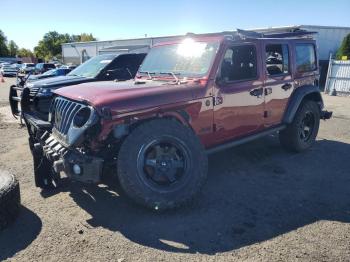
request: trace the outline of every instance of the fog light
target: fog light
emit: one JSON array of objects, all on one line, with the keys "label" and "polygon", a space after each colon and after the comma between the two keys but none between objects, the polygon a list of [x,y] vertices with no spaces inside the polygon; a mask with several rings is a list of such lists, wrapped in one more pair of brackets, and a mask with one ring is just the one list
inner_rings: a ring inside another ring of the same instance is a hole
[{"label": "fog light", "polygon": [[73,166],[73,170],[74,174],[79,175],[81,174],[81,167],[79,165],[75,164]]}]

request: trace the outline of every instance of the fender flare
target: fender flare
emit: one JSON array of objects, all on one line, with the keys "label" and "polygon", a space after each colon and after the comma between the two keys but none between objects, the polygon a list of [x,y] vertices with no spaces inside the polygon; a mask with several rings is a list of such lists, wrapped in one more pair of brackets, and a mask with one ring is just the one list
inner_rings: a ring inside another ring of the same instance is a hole
[{"label": "fender flare", "polygon": [[304,86],[298,87],[291,95],[289,99],[288,105],[283,117],[283,123],[290,124],[293,120],[296,113],[300,105],[305,98],[308,97],[312,100],[318,103],[320,110],[320,112],[323,108],[324,104],[323,105],[323,100],[318,86],[310,85],[306,85]]}]

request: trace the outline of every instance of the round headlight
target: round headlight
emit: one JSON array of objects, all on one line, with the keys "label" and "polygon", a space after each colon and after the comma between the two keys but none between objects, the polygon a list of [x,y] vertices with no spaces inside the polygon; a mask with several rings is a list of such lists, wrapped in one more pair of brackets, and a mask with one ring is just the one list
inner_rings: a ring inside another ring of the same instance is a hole
[{"label": "round headlight", "polygon": [[89,107],[86,107],[82,108],[76,113],[74,117],[73,122],[74,127],[80,128],[86,124],[90,117],[91,113],[91,109]]}]

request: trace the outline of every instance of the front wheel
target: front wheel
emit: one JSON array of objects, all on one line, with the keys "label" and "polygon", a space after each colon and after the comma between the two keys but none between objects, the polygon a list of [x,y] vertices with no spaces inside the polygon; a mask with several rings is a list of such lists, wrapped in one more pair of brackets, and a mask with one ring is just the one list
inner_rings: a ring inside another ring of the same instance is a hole
[{"label": "front wheel", "polygon": [[174,120],[166,119],[157,119],[140,125],[134,129],[122,144],[118,156],[118,176],[121,186],[128,196],[136,202],[153,209],[170,209],[181,205],[192,199],[201,189],[206,179],[207,171],[207,158],[204,149],[197,136],[188,128]]},{"label": "front wheel", "polygon": [[279,136],[281,144],[289,151],[300,152],[306,150],[311,147],[314,143],[316,139],[318,133],[320,120],[320,111],[318,106],[316,102],[312,101],[304,101],[301,105],[297,111],[292,123],[288,125],[286,129],[280,131]]}]

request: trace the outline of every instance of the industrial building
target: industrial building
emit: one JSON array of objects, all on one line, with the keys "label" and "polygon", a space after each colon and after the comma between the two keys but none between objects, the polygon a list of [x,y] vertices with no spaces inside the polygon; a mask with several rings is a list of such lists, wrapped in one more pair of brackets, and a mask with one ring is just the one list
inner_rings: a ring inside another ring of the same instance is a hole
[{"label": "industrial building", "polygon": [[[80,64],[90,58],[100,54],[110,53],[147,52],[154,45],[158,43],[184,37],[177,34],[177,36],[150,37],[131,39],[124,39],[105,41],[79,42],[62,44],[62,54],[64,63]],[[296,26],[272,27],[268,28],[252,29],[253,31],[262,32],[279,32],[289,30],[294,30],[299,29],[317,32],[315,36],[318,46],[320,64],[321,78],[321,86],[323,86],[325,82],[330,54],[335,54],[345,36],[350,33],[350,27],[323,26],[309,25],[298,25]],[[224,32],[226,35],[228,32]]]}]

